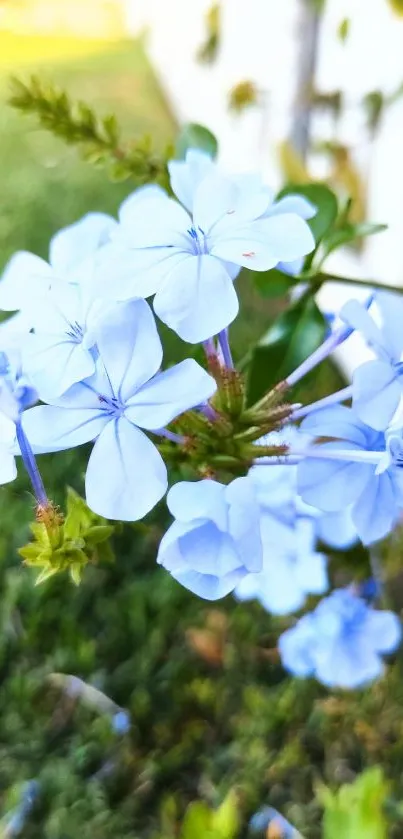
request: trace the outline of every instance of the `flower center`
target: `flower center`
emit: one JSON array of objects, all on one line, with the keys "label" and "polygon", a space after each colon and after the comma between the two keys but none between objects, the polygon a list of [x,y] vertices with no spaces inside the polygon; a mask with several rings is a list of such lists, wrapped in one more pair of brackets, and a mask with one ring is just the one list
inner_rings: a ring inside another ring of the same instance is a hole
[{"label": "flower center", "polygon": [[102,407],[110,416],[119,417],[123,415],[125,407],[118,398],[114,397],[108,397],[102,394],[99,394],[98,397],[100,404],[101,402]]},{"label": "flower center", "polygon": [[199,226],[197,229],[192,226],[187,232],[190,238],[192,252],[196,255],[208,254],[209,252],[207,242],[207,237],[203,230]]},{"label": "flower center", "polygon": [[72,324],[70,324],[70,330],[67,331],[66,334],[71,340],[77,343],[81,343],[83,339],[84,334],[82,326],[76,321]]}]

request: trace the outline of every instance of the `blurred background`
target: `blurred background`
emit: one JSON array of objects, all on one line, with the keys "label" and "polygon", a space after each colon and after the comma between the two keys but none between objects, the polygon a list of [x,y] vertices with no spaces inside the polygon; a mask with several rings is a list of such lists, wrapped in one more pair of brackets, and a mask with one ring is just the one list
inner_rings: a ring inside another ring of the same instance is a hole
[{"label": "blurred background", "polygon": [[[270,617],[257,603],[242,605],[229,598],[215,606],[198,601],[155,566],[156,547],[166,522],[164,510],[157,510],[146,525],[127,526],[116,539],[116,562],[88,570],[78,591],[58,577],[37,588],[30,570],[22,567],[16,551],[27,539],[33,504],[23,476],[0,492],[0,836],[45,839],[107,839],[174,839],[188,802],[201,798],[214,807],[235,787],[242,805],[243,822],[264,803],[277,808],[309,839],[321,838],[320,805],[315,797],[317,778],[337,787],[373,764],[381,764],[394,786],[388,803],[392,839],[402,837],[403,756],[402,665],[399,660],[386,678],[365,692],[332,696],[314,682],[288,679],[278,662],[274,641],[288,620]],[[353,196],[355,220],[388,223],[388,232],[367,239],[362,249],[345,249],[329,261],[329,271],[402,285],[403,281],[403,176],[401,157],[403,133],[403,3],[399,0],[221,0],[0,0],[0,270],[14,251],[24,249],[46,256],[51,235],[90,210],[113,212],[134,186],[128,181],[111,184],[105,172],[81,160],[76,150],[50,135],[8,105],[10,74],[26,80],[32,72],[68,91],[73,101],[81,98],[102,115],[114,111],[127,139],[151,136],[158,151],[174,141],[179,123],[193,121],[207,125],[218,137],[221,161],[228,170],[259,171],[276,190],[286,181],[327,180],[342,198]],[[66,484],[83,493],[83,453],[78,451],[42,459],[45,480],[53,499],[62,504]],[[244,289],[243,317],[233,330],[237,354],[244,351],[249,336],[267,327],[278,305]],[[323,309],[334,309],[352,289],[328,284],[319,297]],[[366,572],[366,555],[360,551],[336,562],[359,574]],[[401,544],[397,535],[384,560],[397,575],[401,559]],[[193,825],[182,839],[205,839]],[[127,712],[126,722],[113,722],[116,709]],[[261,835],[274,839],[286,833],[268,832],[267,823]],[[362,350],[357,344],[354,358],[342,359],[349,368]]]}]

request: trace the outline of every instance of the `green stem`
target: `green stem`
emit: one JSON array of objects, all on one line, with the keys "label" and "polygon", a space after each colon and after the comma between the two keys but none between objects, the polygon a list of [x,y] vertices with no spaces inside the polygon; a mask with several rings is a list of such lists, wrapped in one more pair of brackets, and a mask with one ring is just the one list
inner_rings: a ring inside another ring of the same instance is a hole
[{"label": "green stem", "polygon": [[368,287],[400,294],[403,294],[403,286],[399,287],[374,280],[364,280],[356,278],[345,277],[321,272],[317,275],[311,278],[307,277],[302,280],[314,284],[319,280],[321,285],[326,282],[333,282],[342,283],[359,287]]}]

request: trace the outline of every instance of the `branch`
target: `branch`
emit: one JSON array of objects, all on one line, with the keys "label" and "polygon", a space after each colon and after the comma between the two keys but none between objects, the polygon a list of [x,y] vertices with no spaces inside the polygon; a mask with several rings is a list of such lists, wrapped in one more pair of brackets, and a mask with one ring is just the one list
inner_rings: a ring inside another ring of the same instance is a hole
[{"label": "branch", "polygon": [[333,282],[346,284],[359,287],[368,287],[380,290],[387,291],[399,294],[403,294],[403,286],[397,286],[374,280],[364,280],[356,278],[346,277],[321,272],[313,278],[305,277],[304,276],[303,281],[321,286],[324,282]]},{"label": "branch", "polygon": [[112,180],[124,180],[133,178],[138,185],[149,183],[158,183],[167,186],[167,166],[168,150],[166,156],[158,156],[153,152],[150,138],[146,136],[135,142],[122,144],[120,129],[113,114],[99,118],[90,107],[82,101],[72,102],[66,92],[32,75],[27,83],[15,77],[11,78],[11,95],[8,103],[23,113],[35,115],[42,127],[68,144],[80,147],[83,158],[93,164],[106,166]]}]

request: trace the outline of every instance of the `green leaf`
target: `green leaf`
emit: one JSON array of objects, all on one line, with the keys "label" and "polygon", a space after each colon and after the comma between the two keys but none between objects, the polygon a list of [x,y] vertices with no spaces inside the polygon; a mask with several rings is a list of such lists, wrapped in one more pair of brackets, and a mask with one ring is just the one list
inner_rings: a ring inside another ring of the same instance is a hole
[{"label": "green leaf", "polygon": [[206,804],[202,802],[194,802],[188,806],[183,821],[181,833],[180,835],[181,839],[203,839],[211,833],[212,823],[212,812]]},{"label": "green leaf", "polygon": [[313,183],[304,185],[289,185],[279,193],[279,198],[289,194],[300,194],[307,198],[317,209],[316,215],[308,221],[316,242],[319,243],[335,222],[338,214],[338,204],[336,196],[332,190],[324,184],[320,183]]},{"label": "green leaf", "polygon": [[285,274],[275,268],[264,272],[248,271],[256,289],[262,297],[271,298],[282,296],[288,293],[293,286],[297,284],[300,280],[292,276]]},{"label": "green leaf", "polygon": [[186,123],[183,127],[177,139],[175,150],[177,158],[184,159],[186,155],[187,150],[193,148],[199,149],[207,153],[212,157],[215,158],[218,152],[218,143],[216,138],[210,130],[203,126],[196,123]]},{"label": "green leaf", "polygon": [[211,825],[214,831],[225,839],[235,839],[240,829],[240,822],[238,810],[238,801],[235,793],[232,789],[228,794],[218,809],[212,814]]},{"label": "green leaf", "polygon": [[323,821],[323,839],[387,839],[388,831],[386,819],[382,809],[388,793],[388,787],[380,767],[372,767],[363,773],[351,784],[345,784],[335,793],[325,787],[320,788],[318,797],[325,809]]},{"label": "green leaf", "polygon": [[329,234],[322,243],[321,252],[321,258],[322,260],[332,252],[338,248],[346,244],[352,243],[358,240],[387,230],[387,225],[383,224],[363,223],[358,224],[347,224],[340,229],[334,231]]},{"label": "green leaf", "polygon": [[350,19],[346,17],[342,19],[338,27],[337,32],[338,37],[343,44],[347,41],[350,31],[351,23]]},{"label": "green leaf", "polygon": [[248,403],[252,404],[263,396],[268,390],[287,376],[321,344],[326,332],[326,321],[313,299],[304,297],[299,301],[280,315],[261,339],[252,352],[248,378]]}]

